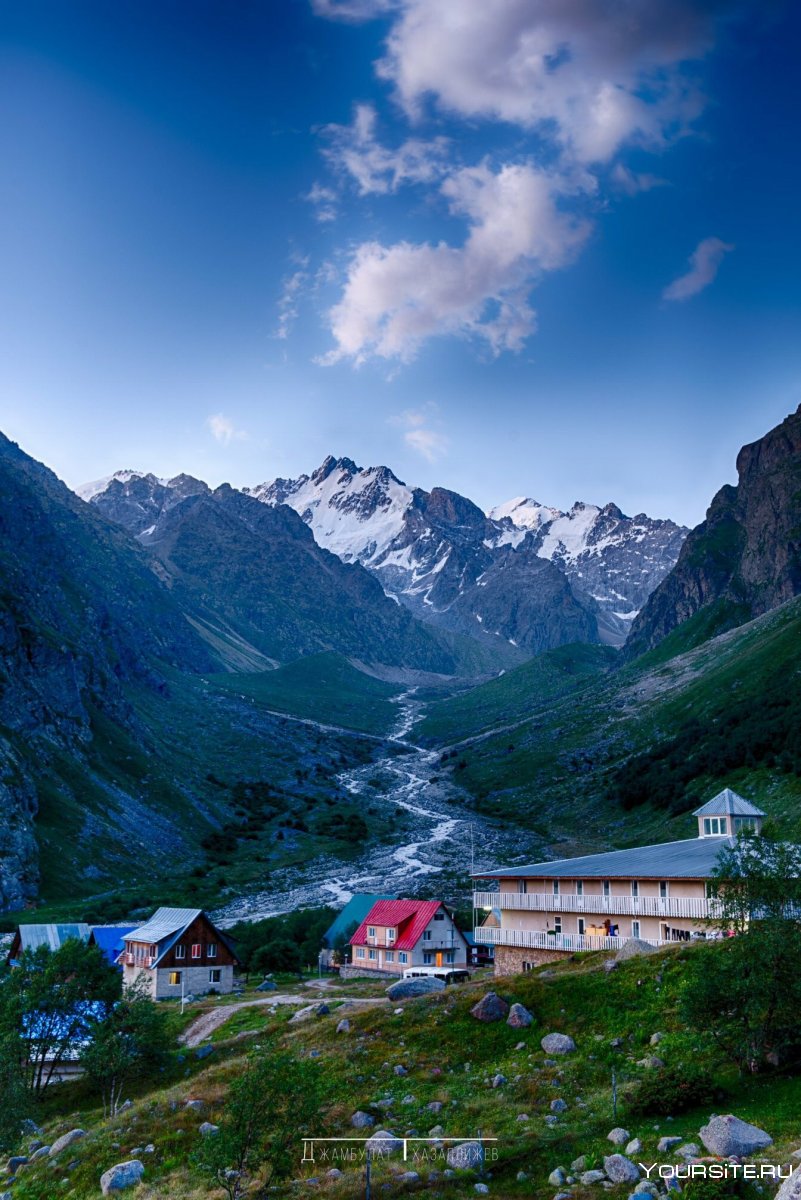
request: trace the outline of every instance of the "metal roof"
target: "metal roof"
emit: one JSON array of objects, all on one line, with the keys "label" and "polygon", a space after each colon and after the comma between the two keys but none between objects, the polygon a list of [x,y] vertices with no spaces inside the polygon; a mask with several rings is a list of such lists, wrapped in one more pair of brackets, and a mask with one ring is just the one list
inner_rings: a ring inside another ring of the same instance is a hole
[{"label": "metal roof", "polygon": [[134,929],[126,936],[126,940],[153,944],[157,944],[165,938],[182,931],[202,913],[202,909],[186,909],[162,907],[155,912],[146,924]]},{"label": "metal roof", "polygon": [[535,863],[519,867],[500,868],[475,873],[473,878],[528,877],[563,878],[706,878],[710,877],[722,849],[736,847],[736,838],[713,836],[665,843],[572,858]]},{"label": "metal roof", "polygon": [[693,816],[727,815],[742,816],[765,817],[765,813],[750,802],[729,788],[725,788],[709,801],[693,812]]},{"label": "metal roof", "polygon": [[354,923],[358,926],[364,919],[375,903],[380,900],[392,900],[397,898],[393,896],[374,894],[354,894],[340,911],[323,937],[323,943],[330,948],[339,936],[345,934]]},{"label": "metal roof", "polygon": [[72,937],[84,941],[88,941],[90,930],[89,925],[85,923],[69,923],[65,924],[47,924],[19,925],[20,950],[35,949],[43,945],[48,946],[51,951],[58,950],[63,943]]},{"label": "metal roof", "polygon": [[369,945],[367,938],[367,925],[397,928],[397,934],[393,948],[401,951],[413,949],[422,936],[423,932],[440,908],[447,912],[441,900],[421,901],[401,898],[396,900],[380,900],[375,903],[351,939],[351,945]]},{"label": "metal roof", "polygon": [[96,944],[103,952],[108,961],[114,966],[123,948],[124,939],[134,931],[135,927],[129,926],[96,926],[91,928],[90,943]]}]

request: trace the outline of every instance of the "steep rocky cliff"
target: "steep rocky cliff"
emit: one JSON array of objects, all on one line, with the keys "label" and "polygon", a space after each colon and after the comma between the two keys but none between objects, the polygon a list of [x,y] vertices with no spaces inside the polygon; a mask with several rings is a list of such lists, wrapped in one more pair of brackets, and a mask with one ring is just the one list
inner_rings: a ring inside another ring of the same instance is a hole
[{"label": "steep rocky cliff", "polygon": [[801,592],[801,407],[762,438],[742,448],[737,459],[738,485],[726,485],[715,495],[704,521],[687,536],[675,567],[658,586],[635,621],[626,648],[628,656],[639,654],[661,642],[671,631],[703,610],[719,606],[718,627],[740,623],[771,609]]}]

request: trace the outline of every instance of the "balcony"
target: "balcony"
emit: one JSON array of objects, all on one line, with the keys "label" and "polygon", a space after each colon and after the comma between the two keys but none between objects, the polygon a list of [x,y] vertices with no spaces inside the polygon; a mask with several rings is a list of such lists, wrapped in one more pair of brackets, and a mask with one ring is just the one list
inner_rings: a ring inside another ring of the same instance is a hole
[{"label": "balcony", "polygon": [[[477,943],[489,945],[572,952],[596,950],[611,950],[621,948],[629,939],[625,937],[607,937],[583,935],[552,934],[542,931],[520,930],[489,927],[478,927],[473,931]],[[654,946],[668,945],[672,943],[658,939],[640,938]]]},{"label": "balcony", "polygon": [[719,914],[719,902],[702,897],[608,896],[586,893],[582,895],[567,894],[500,892],[476,892],[473,896],[473,908],[488,910],[494,908],[508,910],[619,916],[623,915],[685,918],[696,920],[715,919]]}]

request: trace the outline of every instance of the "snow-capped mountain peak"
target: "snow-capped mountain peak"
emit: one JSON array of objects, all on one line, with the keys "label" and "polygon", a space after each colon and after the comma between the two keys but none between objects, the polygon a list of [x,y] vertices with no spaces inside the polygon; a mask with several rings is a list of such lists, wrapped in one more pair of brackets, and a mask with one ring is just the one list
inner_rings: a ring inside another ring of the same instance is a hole
[{"label": "snow-capped mountain peak", "polygon": [[515,527],[526,530],[537,530],[555,518],[563,515],[560,510],[544,505],[529,497],[516,497],[489,510],[487,515],[491,520],[502,521],[506,518],[510,520]]},{"label": "snow-capped mountain peak", "polygon": [[75,489],[75,493],[86,502],[90,502],[96,496],[106,491],[112,483],[117,482],[125,484],[134,479],[149,479],[163,486],[167,486],[167,481],[159,478],[154,475],[130,469],[122,469],[102,478],[81,485]]}]

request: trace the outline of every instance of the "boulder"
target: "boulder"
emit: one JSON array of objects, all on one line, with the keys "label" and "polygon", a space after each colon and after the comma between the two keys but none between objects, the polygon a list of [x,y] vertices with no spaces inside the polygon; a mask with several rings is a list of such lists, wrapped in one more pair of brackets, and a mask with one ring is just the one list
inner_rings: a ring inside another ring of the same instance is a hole
[{"label": "boulder", "polygon": [[492,1087],[497,1088],[503,1086],[507,1082],[507,1078],[503,1074],[499,1073],[493,1077],[492,1082]]},{"label": "boulder", "polygon": [[513,1028],[525,1028],[530,1026],[533,1022],[533,1016],[521,1003],[513,1003],[510,1008],[506,1024]]},{"label": "boulder", "polygon": [[566,1182],[567,1175],[562,1167],[558,1167],[549,1174],[548,1183],[552,1186],[559,1187]]},{"label": "boulder", "polygon": [[675,1152],[677,1156],[687,1160],[699,1157],[700,1153],[700,1147],[695,1143],[685,1143],[677,1148]]},{"label": "boulder", "polygon": [[19,1167],[26,1165],[29,1161],[28,1156],[22,1155],[10,1157],[7,1163],[6,1168],[7,1173],[12,1176],[15,1175]]},{"label": "boulder", "polygon": [[371,1115],[360,1110],[351,1115],[351,1123],[352,1127],[359,1129],[371,1127],[375,1124],[375,1120]]},{"label": "boulder", "polygon": [[656,952],[658,948],[641,939],[633,938],[629,938],[617,952],[615,956],[614,961],[619,963],[638,956],[651,954]]},{"label": "boulder", "polygon": [[626,1155],[630,1156],[642,1153],[643,1146],[641,1140],[638,1138],[634,1138],[626,1145],[625,1150]]},{"label": "boulder", "polygon": [[462,1169],[481,1167],[484,1161],[484,1151],[482,1143],[477,1141],[465,1141],[450,1148],[447,1153],[447,1161],[449,1168]]},{"label": "boulder", "polygon": [[102,1195],[107,1196],[137,1185],[144,1174],[144,1166],[139,1160],[135,1159],[115,1165],[101,1176],[100,1183]]},{"label": "boulder", "polygon": [[721,1116],[713,1116],[708,1123],[699,1131],[702,1142],[711,1154],[721,1157],[737,1156],[742,1157],[750,1155],[771,1145],[773,1140],[766,1132],[738,1118],[732,1114]]},{"label": "boulder", "polygon": [[56,1140],[51,1146],[49,1152],[49,1157],[54,1157],[64,1150],[85,1136],[85,1132],[80,1129],[73,1129]]},{"label": "boulder", "polygon": [[486,1184],[480,1182],[475,1184],[474,1185],[474,1190],[476,1193],[484,1195],[489,1193],[489,1186]]},{"label": "boulder", "polygon": [[507,1002],[493,992],[489,992],[471,1008],[470,1013],[475,1019],[487,1023],[505,1019],[508,1015],[510,1010]]},{"label": "boulder", "polygon": [[401,1064],[397,1064],[393,1069],[393,1073],[397,1076],[402,1077],[407,1075],[408,1073],[407,1069]]},{"label": "boulder", "polygon": [[676,1146],[680,1144],[682,1140],[680,1136],[664,1136],[659,1139],[657,1146],[657,1150],[662,1153],[671,1151]]},{"label": "boulder", "polygon": [[439,1101],[430,1101],[426,1107],[431,1112],[435,1114],[439,1114],[443,1107],[443,1102]]},{"label": "boulder", "polygon": [[659,1045],[662,1040],[664,1036],[662,1032],[656,1032],[650,1036],[650,1045],[655,1046]]},{"label": "boulder", "polygon": [[640,1178],[640,1171],[636,1164],[622,1154],[616,1153],[604,1158],[604,1169],[607,1176],[613,1183],[637,1183]]},{"label": "boulder", "polygon": [[394,1001],[417,997],[444,990],[445,984],[443,980],[430,976],[421,976],[416,978],[402,979],[385,989],[389,1000]]},{"label": "boulder", "polygon": [[414,1171],[406,1171],[399,1176],[400,1183],[401,1182],[409,1184],[418,1183],[420,1180],[420,1174]]},{"label": "boulder", "polygon": [[203,1137],[216,1135],[219,1131],[219,1126],[216,1125],[209,1122],[203,1122],[199,1127],[198,1132]]},{"label": "boulder", "polygon": [[214,1047],[210,1044],[205,1044],[205,1045],[198,1047],[195,1052],[196,1059],[203,1060],[214,1053]]},{"label": "boulder", "polygon": [[259,992],[277,991],[277,985],[272,979],[266,979],[254,989]]},{"label": "boulder", "polygon": [[331,1011],[327,1003],[323,1002],[314,1007],[314,1015],[318,1017],[329,1015]]},{"label": "boulder", "polygon": [[40,1159],[48,1156],[50,1151],[50,1145],[43,1145],[36,1150],[31,1156],[31,1162],[37,1161]]},{"label": "boulder", "polygon": [[577,1049],[574,1041],[570,1036],[559,1033],[551,1033],[544,1036],[541,1040],[541,1046],[545,1053],[551,1055],[564,1055],[572,1053]]},{"label": "boulder", "polygon": [[366,1141],[365,1146],[372,1156],[388,1157],[393,1154],[402,1152],[404,1142],[389,1131],[383,1130],[378,1130]]},{"label": "boulder", "polygon": [[589,1185],[602,1182],[606,1177],[604,1171],[594,1169],[583,1172],[580,1178],[581,1183],[585,1185]]},{"label": "boulder", "polygon": [[648,1055],[636,1063],[638,1065],[646,1069],[650,1069],[657,1070],[665,1066],[664,1061],[659,1057],[655,1055]]},{"label": "boulder", "polygon": [[631,1136],[628,1130],[621,1127],[616,1127],[608,1133],[607,1138],[613,1145],[624,1146],[631,1140]]},{"label": "boulder", "polygon": [[336,1027],[336,1033],[345,1033],[349,1032],[351,1027],[350,1022],[347,1018],[342,1018],[344,1019],[340,1020]]},{"label": "boulder", "polygon": [[782,1182],[781,1186],[775,1196],[775,1200],[801,1200],[801,1167],[795,1169],[789,1177]]},{"label": "boulder", "polygon": [[299,1009],[293,1014],[288,1023],[300,1023],[310,1019],[315,1011],[315,1005],[308,1005]]},{"label": "boulder", "polygon": [[552,1112],[559,1113],[567,1111],[568,1105],[562,1098],[558,1098],[550,1101],[550,1109]]},{"label": "boulder", "polygon": [[188,1099],[184,1105],[184,1109],[199,1112],[203,1110],[204,1106],[204,1101],[197,1099]]}]

